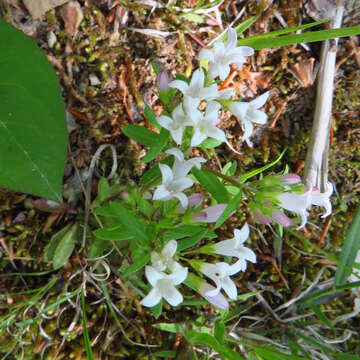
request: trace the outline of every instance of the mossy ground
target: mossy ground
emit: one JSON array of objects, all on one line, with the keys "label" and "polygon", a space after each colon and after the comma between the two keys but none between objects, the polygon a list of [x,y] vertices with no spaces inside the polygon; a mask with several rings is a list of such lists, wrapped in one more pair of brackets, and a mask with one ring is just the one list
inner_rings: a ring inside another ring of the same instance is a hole
[{"label": "mossy ground", "polygon": [[[157,350],[175,349],[179,359],[189,358],[186,352],[190,346],[178,335],[159,331],[151,325],[159,322],[182,323],[189,328],[204,326],[212,327],[219,312],[209,305],[185,306],[176,310],[164,304],[163,315],[156,321],[149,310],[141,307],[135,278],[125,284],[113,271],[105,281],[110,298],[118,312],[116,322],[110,311],[93,262],[86,262],[84,253],[75,253],[62,269],[50,272],[52,266],[43,260],[44,249],[52,235],[71,221],[83,222],[84,203],[77,175],[87,169],[98,146],[105,143],[116,146],[119,164],[117,182],[137,181],[147,167],[140,161],[145,150],[121,134],[121,127],[130,123],[148,126],[143,114],[144,102],[150,105],[158,115],[162,110],[154,92],[156,77],[151,65],[153,60],[173,74],[182,73],[188,76],[197,66],[197,55],[200,49],[197,39],[207,43],[221,28],[185,20],[175,7],[196,7],[197,1],[174,1],[171,6],[154,9],[141,2],[119,1],[120,10],[127,14],[127,25],[114,34],[113,11],[108,9],[106,1],[79,1],[85,18],[74,38],[66,34],[58,10],[50,11],[35,33],[36,39],[59,75],[68,112],[74,117],[77,126],[69,135],[69,159],[64,178],[64,189],[77,209],[77,214],[67,213],[57,216],[38,210],[33,204],[34,196],[0,190],[0,236],[3,240],[0,262],[0,317],[16,312],[16,321],[32,319],[44,308],[79,288],[83,280],[77,272],[84,268],[93,279],[86,287],[86,310],[89,334],[95,356],[99,359],[150,359]],[[287,165],[291,171],[301,174],[310,133],[315,94],[315,85],[304,86],[294,76],[294,66],[302,61],[307,68],[312,57],[319,62],[319,44],[311,44],[307,50],[300,45],[259,51],[246,67],[249,76],[241,75],[236,80],[239,87],[246,85],[260,93],[269,89],[272,95],[266,109],[269,116],[269,124],[257,130],[252,138],[253,147],[241,142],[241,125],[228,114],[224,114],[221,126],[230,135],[231,143],[242,155],[236,155],[224,147],[217,154],[221,162],[236,161],[240,170],[249,171],[277,158],[284,148],[288,149],[284,158],[273,170],[281,172]],[[310,242],[331,253],[339,254],[360,193],[360,76],[358,58],[350,51],[355,39],[341,39],[340,44],[333,110],[333,127],[329,169],[329,177],[337,189],[332,199],[334,215],[327,232],[323,234],[327,221],[319,218],[319,212],[313,209],[310,223],[302,234]],[[249,244],[258,255],[258,262],[236,278],[240,294],[250,290],[263,290],[261,296],[273,310],[290,300],[311,285],[321,271],[320,283],[334,277],[334,264],[287,231],[280,238],[278,229],[255,225]],[[28,329],[10,325],[5,332],[0,328],[0,353],[10,359],[53,359],[57,352],[57,359],[86,359],[79,305],[63,302],[40,316]],[[227,324],[240,338],[252,333],[263,335],[281,344],[288,331],[315,323],[324,338],[332,339],[343,338],[346,329],[357,333],[360,329],[359,317],[337,325],[335,331],[328,329],[313,316],[288,323],[275,318],[256,296],[231,306],[233,317]],[[225,0],[220,7],[222,24],[226,27],[244,7],[241,21],[253,15],[260,15],[257,21],[244,36],[271,31],[279,28],[279,16],[291,26],[311,21],[301,2],[274,1],[267,7],[267,1],[236,2]],[[353,309],[353,300],[348,291],[328,299],[320,306],[331,320]],[[245,203],[221,231],[227,232],[247,221],[256,225]],[[349,340],[336,346],[341,350],[360,354],[360,339],[352,335]],[[30,291],[46,286],[54,275],[57,280],[49,291],[34,302],[24,306],[33,295]],[[106,151],[98,165],[99,174],[107,174],[111,167],[111,153]],[[3,2],[2,17],[18,25],[11,2]],[[127,28],[153,29],[174,34],[163,38],[132,31]],[[106,258],[106,263],[116,270],[123,261],[115,252]],[[49,32],[56,34],[56,43],[51,49],[46,37]],[[89,74],[95,74],[100,83],[92,86]],[[197,355],[204,358],[212,352],[203,348]],[[63,337],[72,321],[74,325],[67,337]],[[99,271],[106,270],[100,262]],[[168,1],[158,1],[165,6]],[[303,308],[298,314],[307,313]]]}]

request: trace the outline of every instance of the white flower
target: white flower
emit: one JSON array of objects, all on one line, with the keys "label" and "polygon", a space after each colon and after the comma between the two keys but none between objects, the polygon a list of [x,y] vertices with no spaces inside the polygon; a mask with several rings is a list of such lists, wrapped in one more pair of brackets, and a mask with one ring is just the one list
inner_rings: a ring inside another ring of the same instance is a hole
[{"label": "white flower", "polygon": [[190,126],[197,122],[201,119],[202,115],[200,111],[195,108],[190,110],[185,114],[183,109],[183,105],[179,104],[174,110],[172,114],[172,118],[164,115],[158,117],[157,120],[161,126],[169,131],[172,137],[177,144],[181,145],[182,141],[183,132],[186,126]]},{"label": "white flower", "polygon": [[141,305],[148,307],[152,307],[159,303],[163,297],[170,305],[175,306],[179,305],[183,301],[183,297],[179,291],[174,287],[180,284],[186,279],[188,272],[187,268],[182,267],[177,271],[169,275],[162,272],[160,272],[153,267],[149,266],[146,266],[145,271],[146,278],[153,287],[147,296],[141,301]]},{"label": "white flower", "polygon": [[216,139],[222,142],[226,142],[226,137],[224,132],[215,126],[218,120],[218,112],[221,106],[220,104],[212,100],[207,106],[205,116],[200,118],[194,125],[194,133],[191,140],[191,146],[198,146],[208,137]]},{"label": "white flower", "polygon": [[260,110],[257,110],[264,105],[267,100],[269,95],[269,91],[256,98],[248,103],[242,102],[232,102],[229,106],[229,110],[237,117],[241,120],[243,129],[244,131],[243,140],[247,139],[251,136],[253,129],[253,123],[261,124],[265,124],[267,120],[267,114]]},{"label": "white flower", "polygon": [[[203,73],[198,69],[193,73],[191,80],[189,85],[186,81],[179,80],[175,80],[169,83],[169,87],[175,88],[182,92],[184,96],[184,102],[185,110],[188,111],[187,109],[194,109],[198,107],[201,100],[207,100],[207,101],[216,99],[222,96],[224,96],[223,92],[219,92],[216,84],[214,84],[209,87],[204,87],[204,82],[205,78]],[[227,92],[226,95],[234,93]]]},{"label": "white flower", "polygon": [[217,289],[213,286],[204,281],[200,286],[199,291],[202,296],[209,302],[215,306],[221,309],[227,309],[229,308],[229,304],[228,302],[221,292],[213,296],[209,296],[208,293],[213,291]]},{"label": "white flower", "polygon": [[207,161],[200,157],[192,158],[188,160],[184,160],[184,155],[178,148],[173,148],[166,151],[166,153],[171,154],[175,156],[175,160],[172,170],[168,165],[159,163],[159,167],[162,175],[162,184],[154,191],[153,200],[167,201],[175,197],[179,200],[183,208],[187,208],[188,203],[188,199],[182,191],[192,186],[194,182],[186,176],[193,166],[200,168],[202,162]]},{"label": "white flower", "polygon": [[156,270],[160,271],[164,271],[168,269],[173,272],[179,270],[182,266],[174,260],[173,257],[175,255],[177,248],[177,242],[174,240],[170,240],[164,247],[161,252],[162,253],[154,252],[156,251],[151,252],[151,259],[152,265]]},{"label": "white flower", "polygon": [[332,210],[332,206],[330,200],[330,198],[333,192],[333,186],[331,183],[327,183],[325,192],[321,193],[317,188],[315,189],[309,184],[307,184],[307,189],[304,193],[300,194],[287,192],[283,193],[278,196],[278,200],[280,201],[280,206],[289,211],[297,213],[301,218],[301,223],[297,230],[301,229],[305,226],[307,222],[307,218],[309,214],[307,210],[311,205],[315,205],[325,207],[325,213],[320,217],[324,218],[331,214]]},{"label": "white flower", "polygon": [[206,263],[200,264],[200,271],[212,280],[213,280],[216,285],[215,289],[206,292],[206,295],[211,297],[215,296],[219,293],[222,288],[225,292],[231,299],[236,300],[237,296],[237,289],[234,283],[229,277],[233,275],[240,271],[239,267],[235,266],[237,264],[230,266],[229,264],[222,262],[214,264]]},{"label": "white flower", "polygon": [[225,80],[230,72],[230,64],[234,63],[239,68],[241,68],[246,59],[245,60],[245,56],[250,56],[254,54],[254,49],[247,46],[243,46],[237,47],[237,34],[234,28],[229,28],[228,33],[228,37],[226,45],[221,41],[218,41],[214,43],[212,50],[206,49],[201,50],[199,57],[200,60],[207,59],[209,60],[209,76],[212,78],[219,76],[221,80]]},{"label": "white flower", "polygon": [[184,155],[179,148],[172,148],[164,152],[175,157],[175,161],[173,167],[173,171],[174,177],[175,179],[180,178],[181,178],[187,175],[192,168],[193,167],[197,167],[195,168],[200,169],[202,163],[207,161],[204,158],[200,157],[195,157],[188,160],[184,160]]},{"label": "white flower", "polygon": [[234,232],[234,238],[222,241],[213,245],[212,247],[215,254],[235,257],[239,259],[234,265],[235,267],[240,269],[240,271],[245,271],[247,266],[246,260],[256,264],[256,256],[254,252],[250,249],[244,246],[243,245],[249,236],[249,227],[247,223],[245,223],[241,230],[235,229]]}]

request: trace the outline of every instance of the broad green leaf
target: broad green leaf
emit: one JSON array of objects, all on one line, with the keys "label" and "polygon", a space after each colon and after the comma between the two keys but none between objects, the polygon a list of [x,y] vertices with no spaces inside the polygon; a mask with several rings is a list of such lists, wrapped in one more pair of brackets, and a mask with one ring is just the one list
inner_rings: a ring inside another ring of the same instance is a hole
[{"label": "broad green leaf", "polygon": [[127,267],[123,273],[122,273],[124,277],[131,275],[144,267],[150,260],[150,254],[141,248],[136,248],[132,253],[132,264],[128,267]]},{"label": "broad green leaf", "polygon": [[94,238],[91,244],[90,251],[88,256],[91,258],[96,258],[102,255],[109,246],[110,245],[109,241],[103,240],[99,238]]},{"label": "broad green leaf", "polygon": [[215,198],[218,203],[227,203],[229,200],[229,195],[225,187],[221,183],[218,179],[216,175],[206,170],[199,170],[193,167],[192,172],[195,177],[204,188]]},{"label": "broad green leaf", "polygon": [[268,37],[264,39],[251,39],[251,37],[244,39],[238,40],[238,45],[245,45],[253,47],[256,50],[267,48],[279,47],[291,45],[304,42],[309,43],[322,41],[334,38],[345,37],[356,35],[360,34],[360,26],[352,26],[354,27],[349,27],[337,29],[322,30],[291,35],[287,35],[279,36],[272,38]]},{"label": "broad green leaf", "polygon": [[[152,61],[151,64],[154,71],[157,76],[160,73],[161,69],[160,67],[156,62]],[[145,110],[147,106],[148,108],[148,105],[146,105]]]},{"label": "broad green leaf", "polygon": [[84,342],[87,358],[89,360],[93,360],[94,358],[91,346],[91,344],[87,327],[87,322],[85,304],[84,288],[82,286],[81,288],[81,300],[82,320],[82,326]]},{"label": "broad green leaf", "polygon": [[110,187],[108,181],[103,177],[101,178],[100,179],[98,185],[98,193],[97,198],[100,203],[106,200],[110,195]]},{"label": "broad green leaf", "polygon": [[196,245],[198,243],[204,238],[205,238],[208,231],[207,229],[203,229],[203,230],[191,237],[181,240],[178,241],[178,243],[177,252],[185,250],[191,247]]},{"label": "broad green leaf", "polygon": [[59,268],[64,265],[64,264],[68,259],[72,253],[74,249],[77,238],[77,234],[78,224],[74,223],[71,227],[65,234],[59,242],[58,245],[55,250],[53,260],[53,268],[55,269]]},{"label": "broad green leaf", "polygon": [[224,211],[221,215],[217,221],[215,225],[215,229],[221,226],[228,218],[232,213],[234,211],[235,211],[238,206],[243,198],[243,195],[241,191],[228,203],[228,204]]},{"label": "broad green leaf", "polygon": [[146,232],[146,227],[138,221],[138,219],[133,215],[124,207],[119,203],[114,202],[107,207],[103,207],[95,209],[93,213],[100,215],[118,218],[123,225],[126,230],[137,240],[144,245],[149,242],[149,238]]},{"label": "broad green leaf", "polygon": [[150,147],[155,144],[158,140],[159,136],[160,135],[142,126],[138,125],[128,125],[121,128],[122,131],[125,135],[139,143]]},{"label": "broad green leaf", "polygon": [[356,210],[351,224],[346,236],[344,244],[341,253],[338,266],[335,275],[334,286],[336,287],[345,284],[352,270],[356,256],[359,250],[360,246],[360,203]]},{"label": "broad green leaf", "polygon": [[266,347],[262,346],[262,347],[254,345],[250,345],[250,347],[254,350],[256,354],[260,356],[265,360],[303,360],[303,357],[292,355],[286,354],[282,352],[278,351],[274,348],[269,346]]},{"label": "broad green leaf", "polygon": [[215,338],[220,342],[218,343],[222,343],[224,342],[225,332],[226,331],[224,322],[220,320],[219,320],[215,322],[214,334]]},{"label": "broad green leaf", "polygon": [[162,128],[157,140],[150,148],[146,155],[142,160],[144,162],[149,162],[155,159],[160,153],[166,145],[168,143],[169,135],[169,131],[163,128]]},{"label": "broad green leaf", "polygon": [[[152,125],[159,130],[161,129],[161,126],[158,124],[155,113],[153,111],[148,105],[146,105],[144,110],[144,114],[146,118],[149,122]],[[155,73],[158,75],[158,74],[160,71],[159,69],[159,72]],[[154,68],[154,64],[153,62],[153,66]]]},{"label": "broad green leaf", "polygon": [[153,327],[162,331],[164,331],[174,333],[182,333],[183,329],[183,327],[181,324],[173,323],[160,323],[152,325]]},{"label": "broad green leaf", "polygon": [[49,262],[53,260],[56,248],[61,240],[67,232],[71,226],[71,224],[69,224],[52,236],[49,242],[46,246],[44,250],[44,261]]},{"label": "broad green leaf", "polygon": [[191,236],[193,236],[204,230],[206,230],[204,237],[213,238],[218,237],[215,233],[210,230],[198,225],[183,225],[185,224],[178,226],[171,229],[170,229],[163,234],[163,238],[165,242],[169,241],[170,240],[176,240]]},{"label": "broad green leaf", "polygon": [[0,19],[0,32],[1,44],[0,69],[0,186],[14,190],[33,194],[62,203],[62,174],[65,166],[67,137],[65,114],[65,107],[61,97],[59,80],[45,56],[44,52],[38,48],[35,40],[28,37]]},{"label": "broad green leaf", "polygon": [[104,240],[111,241],[109,240],[118,241],[124,241],[129,240],[134,237],[134,236],[127,231],[123,225],[120,227],[118,227],[114,229],[110,229],[104,228],[93,231],[93,234],[98,238]]},{"label": "broad green leaf", "polygon": [[208,138],[202,142],[200,146],[205,149],[209,149],[214,148],[222,144],[222,141],[217,140],[212,138]]}]

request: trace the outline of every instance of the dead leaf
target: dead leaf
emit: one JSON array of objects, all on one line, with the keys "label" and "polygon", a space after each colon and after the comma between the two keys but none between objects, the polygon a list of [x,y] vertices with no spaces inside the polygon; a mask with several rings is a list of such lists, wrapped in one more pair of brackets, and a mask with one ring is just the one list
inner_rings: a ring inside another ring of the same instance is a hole
[{"label": "dead leaf", "polygon": [[48,11],[54,8],[64,4],[70,0],[23,0],[23,2],[25,6],[31,15],[34,19],[41,19],[44,14]]},{"label": "dead leaf", "polygon": [[60,10],[60,15],[64,22],[65,28],[66,33],[71,36],[73,36],[77,30],[77,29],[82,21],[84,16],[80,5],[77,1],[71,1],[71,2],[63,6]]}]

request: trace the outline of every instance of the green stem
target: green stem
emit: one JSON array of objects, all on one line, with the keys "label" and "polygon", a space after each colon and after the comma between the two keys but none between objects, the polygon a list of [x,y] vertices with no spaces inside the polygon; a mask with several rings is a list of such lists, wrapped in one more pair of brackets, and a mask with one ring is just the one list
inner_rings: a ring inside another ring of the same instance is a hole
[{"label": "green stem", "polygon": [[241,189],[244,187],[235,180],[225,175],[218,171],[203,165],[202,164],[202,168],[208,171],[225,180],[235,186]]}]

